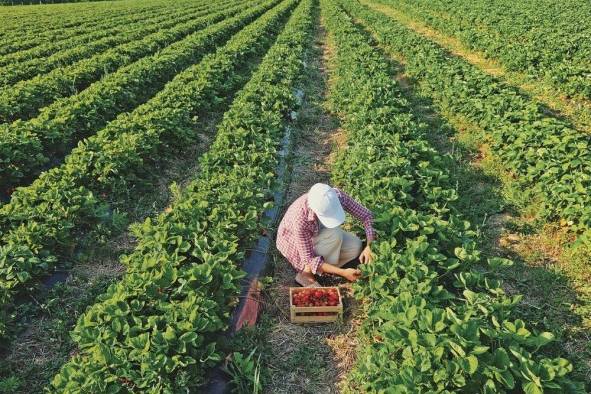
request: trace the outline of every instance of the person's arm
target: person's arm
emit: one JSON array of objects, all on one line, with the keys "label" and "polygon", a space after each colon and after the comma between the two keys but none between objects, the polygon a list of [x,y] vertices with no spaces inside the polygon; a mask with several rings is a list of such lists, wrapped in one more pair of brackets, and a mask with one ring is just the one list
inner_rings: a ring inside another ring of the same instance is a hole
[{"label": "person's arm", "polygon": [[367,245],[360,255],[359,259],[361,263],[370,262],[373,258],[370,245],[376,237],[375,229],[373,227],[373,216],[370,210],[355,200],[345,192],[339,189],[335,189],[339,195],[339,199],[345,211],[349,213],[363,224],[366,234]]},{"label": "person's arm", "polygon": [[313,274],[320,274],[323,272],[318,272],[318,268],[323,264],[323,256],[317,256],[314,251],[312,238],[308,231],[305,230],[303,225],[297,223],[294,231],[296,246],[298,250],[298,254],[305,264],[309,265]]},{"label": "person's arm", "polygon": [[363,224],[366,233],[366,237],[368,245],[375,239],[375,231],[373,227],[373,216],[370,210],[355,200],[345,192],[339,189],[334,189],[338,192],[339,199],[345,211],[349,213]]},{"label": "person's arm", "polygon": [[361,271],[357,269],[351,268],[343,269],[330,264],[324,263],[318,267],[318,271],[322,273],[326,273],[341,276],[352,282],[357,280],[361,275]]},{"label": "person's arm", "polygon": [[299,255],[306,264],[309,265],[313,274],[322,275],[325,273],[342,276],[350,281],[355,281],[360,277],[361,273],[360,271],[352,268],[344,269],[325,263],[322,256],[317,256],[314,252],[313,244],[311,235],[305,230],[303,225],[298,224],[294,230],[296,245]]}]

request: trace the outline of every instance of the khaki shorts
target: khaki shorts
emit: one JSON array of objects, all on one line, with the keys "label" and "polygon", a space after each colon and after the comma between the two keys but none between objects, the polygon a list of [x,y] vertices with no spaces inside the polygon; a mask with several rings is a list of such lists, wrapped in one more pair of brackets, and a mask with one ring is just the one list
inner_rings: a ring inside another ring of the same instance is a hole
[{"label": "khaki shorts", "polygon": [[334,266],[341,267],[359,256],[362,250],[362,242],[359,237],[338,227],[331,229],[324,228],[319,231],[317,236],[313,237],[313,242],[315,253],[323,257],[325,262]]}]

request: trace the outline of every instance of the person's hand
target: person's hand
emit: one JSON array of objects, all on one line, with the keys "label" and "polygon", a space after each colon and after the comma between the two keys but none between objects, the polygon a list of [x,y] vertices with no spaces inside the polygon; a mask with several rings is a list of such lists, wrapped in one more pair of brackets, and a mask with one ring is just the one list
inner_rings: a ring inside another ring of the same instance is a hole
[{"label": "person's hand", "polygon": [[362,252],[359,257],[359,260],[361,264],[370,263],[373,259],[373,257],[370,246],[368,245],[367,245]]},{"label": "person's hand", "polygon": [[352,282],[353,282],[360,278],[361,275],[361,271],[357,269],[352,268],[348,268],[344,270],[343,277]]}]

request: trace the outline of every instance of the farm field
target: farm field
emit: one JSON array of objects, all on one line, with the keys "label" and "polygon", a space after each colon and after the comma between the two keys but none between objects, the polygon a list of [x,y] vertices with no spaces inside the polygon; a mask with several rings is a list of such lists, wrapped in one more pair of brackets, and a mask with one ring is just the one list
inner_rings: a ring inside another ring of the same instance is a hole
[{"label": "farm field", "polygon": [[[588,77],[591,65],[589,61],[591,46],[587,38],[591,27],[591,7],[588,3],[574,1],[560,2],[548,1],[515,3],[502,1],[489,2],[481,1],[417,1],[413,2],[387,0],[380,3],[393,5],[401,11],[409,14],[437,29],[456,37],[470,48],[483,51],[486,56],[499,61],[509,70],[520,71],[543,80],[567,95],[587,98],[591,98],[591,82]],[[571,23],[576,19],[581,23]]]},{"label": "farm field", "polygon": [[[591,389],[591,85],[588,3],[581,1],[526,0],[509,8],[507,1],[307,0],[125,0],[82,3],[0,7],[0,393],[161,393],[214,392],[220,375],[228,393],[588,393]],[[272,245],[266,252],[259,246],[274,240],[278,217],[317,181],[337,186],[372,210],[378,239],[372,244],[374,261],[359,266],[363,276],[354,283],[328,276],[319,277],[321,285],[338,287],[344,298],[344,318],[337,323],[304,325],[290,323],[289,288],[295,286],[293,269]],[[251,280],[261,288],[258,321],[231,334]],[[252,274],[246,262],[254,253],[263,253],[268,264],[262,274]]]}]

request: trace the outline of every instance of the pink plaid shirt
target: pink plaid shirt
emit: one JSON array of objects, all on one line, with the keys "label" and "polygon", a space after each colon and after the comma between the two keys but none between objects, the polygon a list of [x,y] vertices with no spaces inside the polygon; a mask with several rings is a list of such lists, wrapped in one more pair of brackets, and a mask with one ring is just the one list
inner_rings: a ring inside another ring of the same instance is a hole
[{"label": "pink plaid shirt", "polygon": [[[278,228],[276,244],[277,248],[288,261],[293,265],[296,270],[301,271],[305,269],[306,265],[310,265],[312,271],[315,275],[318,269],[323,262],[322,256],[317,256],[314,251],[312,237],[317,235],[320,229],[318,220],[315,213],[309,208],[308,204],[307,193],[300,197],[289,207]],[[375,238],[375,231],[373,227],[373,217],[370,211],[351,197],[339,189],[335,188],[340,202],[345,211],[346,211],[362,222],[365,228],[367,240],[372,242]]]}]

